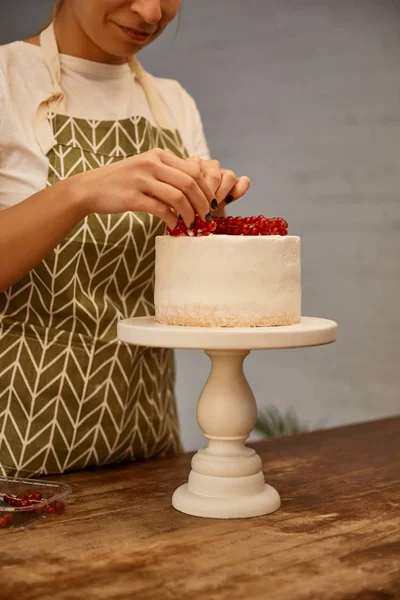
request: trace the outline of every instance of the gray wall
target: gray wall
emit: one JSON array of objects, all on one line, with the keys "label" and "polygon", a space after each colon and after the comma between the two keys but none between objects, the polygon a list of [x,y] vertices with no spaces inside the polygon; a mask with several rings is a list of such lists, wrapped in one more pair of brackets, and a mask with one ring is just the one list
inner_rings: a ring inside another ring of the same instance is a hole
[{"label": "gray wall", "polygon": [[[247,197],[231,209],[231,214],[283,215],[290,223],[290,232],[303,237],[303,314],[337,319],[341,338],[332,346],[305,350],[253,352],[246,362],[246,371],[261,408],[271,402],[282,408],[293,405],[304,422],[329,426],[397,414],[400,410],[400,363],[397,343],[400,335],[400,204],[399,200],[400,180],[400,7],[390,0],[329,0],[185,0],[178,33],[175,26],[140,56],[144,66],[154,74],[178,79],[194,95],[201,110],[212,154],[225,165],[252,178],[252,187]],[[178,394],[184,444],[190,450],[204,443],[195,418],[196,401],[208,373],[208,359],[199,351],[179,351],[178,356]],[[0,43],[26,36],[41,23],[52,2],[35,0],[1,1]]]}]

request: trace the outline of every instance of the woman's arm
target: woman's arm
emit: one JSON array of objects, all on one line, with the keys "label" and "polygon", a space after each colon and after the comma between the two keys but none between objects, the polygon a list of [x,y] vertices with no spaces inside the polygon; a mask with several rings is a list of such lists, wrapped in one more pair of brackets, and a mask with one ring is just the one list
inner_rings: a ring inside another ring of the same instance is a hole
[{"label": "woman's arm", "polygon": [[46,255],[50,253],[87,213],[84,201],[73,177],[46,189],[15,205],[0,212],[0,291],[3,291],[19,280],[37,265]]},{"label": "woman's arm", "polygon": [[74,176],[39,192],[18,204],[0,212],[0,292],[4,290],[22,278],[64,239],[80,220],[90,213],[109,214],[122,213],[128,211],[145,211],[162,219],[172,228],[177,224],[177,215],[181,215],[188,226],[194,220],[194,214],[198,214],[205,220],[210,211],[213,194],[197,166],[189,163],[161,149],[154,149],[140,155],[91,171]]},{"label": "woman's arm", "polygon": [[233,172],[221,169],[217,161],[183,160],[161,149],[154,149],[140,155],[91,171],[74,176],[34,195],[18,204],[0,212],[0,292],[5,290],[23,277],[51,252],[84,217],[92,213],[109,214],[122,213],[128,211],[145,211],[162,219],[169,227],[174,228],[177,222],[177,216],[181,215],[186,225],[191,225],[195,214],[208,221],[211,208],[215,210],[215,197],[221,205],[229,190],[238,198],[246,192],[251,182],[245,177],[237,178]]}]

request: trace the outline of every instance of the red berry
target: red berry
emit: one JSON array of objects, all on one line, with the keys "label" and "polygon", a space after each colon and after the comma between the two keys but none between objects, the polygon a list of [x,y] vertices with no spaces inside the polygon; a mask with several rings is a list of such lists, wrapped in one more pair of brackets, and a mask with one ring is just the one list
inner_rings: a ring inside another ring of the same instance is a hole
[{"label": "red berry", "polygon": [[217,223],[215,221],[211,221],[208,225],[208,231],[211,233],[215,231],[216,231],[217,227]]},{"label": "red berry", "polygon": [[57,512],[55,503],[54,502],[50,504],[49,504],[46,509],[46,513],[49,514],[56,514]]},{"label": "red berry", "polygon": [[225,234],[227,231],[227,227],[225,222],[223,221],[217,223],[217,228],[216,233],[221,234]]},{"label": "red berry", "polygon": [[63,513],[65,509],[65,505],[64,502],[60,501],[56,501],[55,504],[56,511],[58,514],[62,514]]},{"label": "red berry", "polygon": [[282,218],[279,218],[278,221],[282,228],[286,229],[288,228],[288,224],[286,220]]},{"label": "red berry", "polygon": [[34,499],[38,501],[42,500],[43,498],[41,493],[40,492],[36,492],[35,494],[35,498]]},{"label": "red berry", "polygon": [[0,516],[0,529],[7,528],[9,524],[8,520],[6,516]]},{"label": "red berry", "polygon": [[251,217],[244,217],[243,219],[243,223],[247,225],[251,223]]},{"label": "red berry", "polygon": [[23,499],[25,500],[20,500],[19,506],[22,507],[26,507],[31,506],[31,501],[27,499]]},{"label": "red berry", "polygon": [[256,216],[252,216],[251,218],[250,216],[250,223],[253,224],[257,223],[257,218]]},{"label": "red berry", "polygon": [[174,231],[176,231],[172,229],[168,226],[167,225],[166,230],[168,234],[169,235],[174,236]]},{"label": "red berry", "polygon": [[237,226],[241,226],[243,222],[243,218],[239,216],[235,217],[234,218],[234,225]]},{"label": "red berry", "polygon": [[248,224],[244,224],[242,228],[242,231],[243,235],[249,235],[251,231],[250,225]]},{"label": "red berry", "polygon": [[254,226],[251,231],[251,235],[256,236],[260,235],[259,234],[259,230],[257,226]]}]

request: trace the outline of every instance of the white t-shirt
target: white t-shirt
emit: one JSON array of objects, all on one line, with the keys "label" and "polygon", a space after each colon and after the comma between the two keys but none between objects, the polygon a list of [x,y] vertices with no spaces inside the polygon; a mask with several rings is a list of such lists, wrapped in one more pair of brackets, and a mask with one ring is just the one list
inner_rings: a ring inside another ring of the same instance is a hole
[{"label": "white t-shirt", "polygon": [[[34,123],[37,107],[52,91],[53,85],[50,74],[43,60],[40,46],[18,41],[0,47],[0,210],[16,204],[46,187],[49,160],[42,153],[35,136]],[[66,55],[60,55],[62,86],[66,99],[66,112],[68,116],[93,120],[116,120],[139,116],[146,118],[151,124],[156,125],[150,110],[142,87],[137,81],[128,64],[114,65],[99,63]],[[210,158],[199,112],[193,99],[177,81],[153,77],[154,82],[190,155],[197,155],[204,159]]]}]

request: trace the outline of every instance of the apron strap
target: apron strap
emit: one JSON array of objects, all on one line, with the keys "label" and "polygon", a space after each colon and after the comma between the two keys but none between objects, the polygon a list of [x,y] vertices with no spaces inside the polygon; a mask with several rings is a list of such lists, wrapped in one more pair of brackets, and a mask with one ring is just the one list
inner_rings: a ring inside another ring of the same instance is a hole
[{"label": "apron strap", "polygon": [[[58,48],[54,30],[54,23],[51,23],[40,35],[40,43],[43,59],[50,73],[52,80],[52,90],[42,101],[37,108],[34,125],[35,135],[42,152],[46,156],[56,144],[56,142],[48,116],[49,112],[66,114],[65,96],[61,84],[61,69]],[[174,129],[171,117],[151,77],[143,68],[136,57],[132,56],[129,60],[131,70],[143,88],[150,110],[159,127],[163,129]]]},{"label": "apron strap", "polygon": [[52,90],[43,100],[39,105],[36,112],[34,127],[37,140],[44,155],[47,155],[56,143],[52,128],[49,122],[48,115],[49,111],[65,113],[65,97],[61,85],[61,71],[58,48],[55,36],[53,23],[40,34],[40,43],[43,59],[50,73],[52,80]]},{"label": "apron strap", "polygon": [[128,60],[132,71],[143,88],[151,112],[160,129],[175,129],[170,115],[155,85],[151,76],[145,71],[140,63],[134,55]]}]

